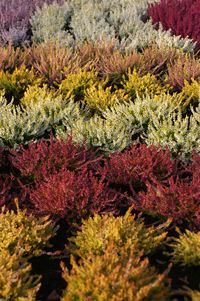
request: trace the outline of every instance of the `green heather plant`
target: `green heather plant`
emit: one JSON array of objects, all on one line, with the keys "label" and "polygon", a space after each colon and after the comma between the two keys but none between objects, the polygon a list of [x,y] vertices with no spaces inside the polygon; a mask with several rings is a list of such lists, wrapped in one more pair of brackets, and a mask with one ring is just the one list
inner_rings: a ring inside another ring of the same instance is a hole
[{"label": "green heather plant", "polygon": [[16,214],[13,210],[9,211],[6,211],[4,206],[2,209],[0,215],[0,255],[3,250],[8,250],[11,255],[13,255],[16,249],[20,250],[21,257],[26,257],[24,258],[41,255],[43,247],[50,246],[48,240],[55,235],[58,229],[52,221],[50,221],[48,216],[44,217],[36,217],[31,214],[27,216],[26,210],[23,211],[19,209],[17,204],[17,210]]},{"label": "green heather plant", "polygon": [[132,206],[130,207],[124,216],[115,217],[111,214],[101,216],[96,213],[92,219],[90,216],[88,220],[82,220],[81,231],[77,232],[75,237],[72,237],[68,239],[70,243],[66,247],[72,254],[87,258],[92,256],[103,255],[109,246],[111,240],[113,239],[118,255],[123,247],[129,240],[130,248],[134,248],[134,252],[138,255],[139,251],[143,250],[145,255],[152,254],[162,244],[165,239],[167,234],[168,233],[163,231],[169,226],[170,220],[156,228],[153,226],[146,228],[144,224],[144,221],[140,214],[137,219],[135,215],[131,215]]},{"label": "green heather plant", "polygon": [[111,152],[121,151],[125,148],[131,143],[132,139],[132,135],[134,134],[134,130],[139,130],[134,128],[132,130],[128,130],[124,127],[123,122],[115,122],[114,124],[112,120],[106,120],[96,115],[88,120],[82,117],[73,121],[66,118],[63,122],[65,129],[58,127],[56,129],[56,134],[57,138],[61,138],[66,141],[66,134],[72,132],[72,139],[75,144],[83,143],[88,149],[92,149],[94,150],[99,149],[102,153],[108,154]]},{"label": "green heather plant", "polygon": [[169,244],[172,248],[172,249],[173,250],[171,254],[173,263],[178,263],[184,266],[199,266],[200,264],[200,232],[195,233],[190,231],[186,229],[185,233],[181,233],[181,232],[177,227],[177,232],[179,233],[179,237],[177,238],[173,238],[173,242]]},{"label": "green heather plant", "polygon": [[51,4],[44,3],[42,7],[37,7],[36,10],[30,19],[30,22],[33,35],[33,40],[37,43],[45,43],[51,40],[58,42],[64,46],[69,46],[73,47],[74,41],[73,37],[67,30],[69,26],[70,20],[73,13],[73,9],[68,0],[63,2],[65,3],[59,4],[56,0]]},{"label": "green heather plant", "polygon": [[41,277],[37,276],[33,276],[30,274],[31,270],[31,264],[26,261],[22,258],[21,250],[17,250],[11,255],[8,250],[4,249],[0,251],[0,300],[11,301],[11,300],[20,301],[36,301],[36,295],[41,285],[39,282]]},{"label": "green heather plant", "polygon": [[166,277],[169,270],[157,275],[155,268],[150,266],[148,258],[142,259],[143,251],[140,252],[136,257],[135,253],[135,249],[129,241],[120,249],[120,254],[118,254],[118,249],[113,241],[110,241],[109,247],[108,247],[103,255],[95,256],[88,258],[82,257],[78,264],[77,264],[72,254],[71,259],[72,270],[69,272],[68,268],[64,266],[64,263],[60,263],[63,270],[63,277],[67,283],[67,287],[64,291],[61,301],[80,300],[94,300],[99,301],[104,300],[121,301],[128,300],[126,301],[159,300],[170,300],[169,293],[169,282]]},{"label": "green heather plant", "polygon": [[200,129],[199,125],[200,119],[200,105],[194,110],[191,108],[193,115],[184,117],[182,115],[180,107],[177,112],[170,112],[163,116],[162,117],[158,116],[153,112],[151,112],[151,118],[148,127],[147,134],[143,138],[147,145],[159,145],[164,148],[167,146],[174,156],[176,156],[181,153],[181,157],[180,157],[183,161],[190,158],[190,156],[194,148],[198,154],[200,151]]},{"label": "green heather plant", "polygon": [[75,105],[70,101],[66,106],[66,101],[60,96],[55,99],[48,97],[47,99],[36,102],[38,103],[31,102],[26,106],[21,107],[19,106],[14,107],[12,102],[8,104],[2,94],[0,100],[0,146],[9,146],[14,148],[20,143],[26,144],[30,141],[34,140],[41,137],[46,133],[51,131],[52,127],[61,122],[64,117],[73,120],[73,116],[77,114],[77,109]]}]

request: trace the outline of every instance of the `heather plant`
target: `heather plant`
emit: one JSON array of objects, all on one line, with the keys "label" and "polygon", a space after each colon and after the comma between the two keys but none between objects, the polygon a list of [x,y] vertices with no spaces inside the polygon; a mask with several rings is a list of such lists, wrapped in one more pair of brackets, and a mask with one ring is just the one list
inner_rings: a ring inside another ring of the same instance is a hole
[{"label": "heather plant", "polygon": [[65,97],[70,98],[68,97],[73,97],[75,101],[81,100],[84,98],[85,90],[91,87],[95,87],[100,81],[98,77],[98,73],[93,69],[92,68],[89,72],[85,69],[83,70],[80,68],[77,72],[66,76],[66,78],[60,83],[58,92],[63,94]]},{"label": "heather plant", "polygon": [[56,127],[56,137],[65,140],[68,133],[72,132],[73,140],[74,144],[83,143],[83,141],[85,145],[88,149],[97,150],[97,149],[107,155],[111,152],[121,151],[132,143],[132,136],[134,132],[138,133],[138,126],[134,127],[131,130],[129,126],[128,130],[121,121],[117,122],[113,122],[112,120],[106,120],[99,116],[96,115],[89,119],[85,119],[82,115],[78,120],[77,118],[72,121],[67,118],[63,118],[63,122],[64,130],[60,127]]},{"label": "heather plant", "polygon": [[172,247],[172,251],[170,255],[172,256],[172,260],[174,263],[178,263],[184,266],[199,266],[200,264],[200,232],[195,233],[190,231],[186,229],[185,233],[181,233],[181,231],[177,228],[178,234],[179,232],[179,237],[177,238],[174,237],[172,243],[170,243],[170,247]]},{"label": "heather plant", "polygon": [[[178,170],[178,160],[172,159],[171,152],[166,148],[164,151],[162,148],[156,147],[152,145],[147,147],[146,145],[142,144],[136,144],[130,146],[128,150],[124,150],[124,153],[119,153],[111,154],[105,162],[104,166],[102,169],[105,172],[106,178],[110,183],[121,184],[128,186],[134,195],[137,190],[145,189],[146,182],[153,183],[155,182],[164,183],[171,177],[176,177]],[[101,174],[101,168],[99,170]]]},{"label": "heather plant", "polygon": [[172,1],[166,0],[162,0],[158,2],[160,3],[155,2],[148,5],[148,14],[151,18],[154,24],[156,25],[156,29],[158,29],[158,23],[160,22],[165,30],[171,29],[171,34],[177,36],[179,35],[184,38],[187,37],[191,38],[197,42],[196,47],[197,51],[200,47],[200,42],[199,38],[200,32],[199,20],[200,16],[200,6],[199,1],[193,0],[188,0],[178,1],[174,0]]},{"label": "heather plant", "polygon": [[124,245],[129,242],[130,249],[133,247],[136,255],[142,250],[144,251],[144,255],[152,254],[164,241],[168,232],[163,232],[170,223],[170,220],[166,223],[157,227],[152,226],[147,228],[145,227],[143,218],[141,218],[141,214],[136,220],[136,216],[131,214],[132,207],[130,207],[124,216],[115,217],[111,214],[102,216],[95,214],[93,218],[91,217],[87,220],[82,220],[81,231],[77,232],[75,237],[69,238],[69,245],[66,245],[66,249],[72,253],[72,254],[81,256],[81,258],[86,258],[105,254],[110,245],[110,241],[113,240],[116,249],[119,255]]},{"label": "heather plant", "polygon": [[31,276],[31,264],[22,258],[21,250],[16,249],[15,252],[11,255],[8,250],[4,249],[0,251],[0,271],[1,269],[0,278],[0,299],[8,301],[10,300],[23,301],[36,301],[36,295],[41,285],[40,280],[41,277],[37,276]]},{"label": "heather plant", "polygon": [[1,70],[0,75],[0,88],[1,90],[5,90],[5,97],[10,101],[13,96],[16,102],[23,96],[23,95],[28,85],[38,84],[41,83],[41,79],[36,77],[36,76],[33,71],[33,69],[29,70],[27,69],[25,65],[23,65],[19,68],[20,69],[16,68],[13,73],[7,72],[9,71],[3,72],[5,71]]},{"label": "heather plant", "polygon": [[25,210],[21,211],[17,206],[17,210],[16,214],[13,210],[9,211],[6,211],[4,206],[1,211],[0,218],[0,255],[3,250],[8,250],[11,256],[14,254],[16,249],[20,250],[21,257],[26,257],[24,258],[41,255],[43,247],[50,246],[48,241],[51,237],[55,236],[58,226],[56,227],[49,219],[49,217],[36,217],[31,214],[27,215]]},{"label": "heather plant", "polygon": [[62,301],[73,300],[85,300],[89,297],[94,300],[121,300],[135,300],[137,301],[146,299],[147,300],[170,300],[169,295],[169,283],[166,277],[168,272],[168,270],[161,274],[157,274],[155,268],[150,266],[148,258],[142,259],[141,258],[143,254],[142,250],[136,257],[135,252],[135,246],[131,247],[131,243],[128,241],[125,245],[121,247],[119,255],[114,242],[111,241],[104,254],[100,256],[94,256],[90,258],[82,257],[78,265],[71,254],[71,260],[72,270],[69,272],[68,268],[64,266],[64,263],[60,263],[63,270],[63,277],[67,283],[67,287],[63,293]]},{"label": "heather plant", "polygon": [[59,123],[64,119],[72,120],[76,118],[79,113],[78,109],[72,102],[66,103],[61,96],[55,99],[47,98],[46,100],[40,101],[37,103],[30,102],[27,106],[23,106],[21,109],[19,106],[15,107],[12,102],[8,104],[4,97],[1,94],[0,101],[0,144],[2,146],[9,146],[13,148],[22,143],[26,144],[39,138],[51,131],[54,126]]},{"label": "heather plant", "polygon": [[35,142],[30,142],[25,149],[22,144],[15,150],[10,150],[11,155],[10,157],[13,166],[19,170],[21,175],[36,178],[37,180],[42,177],[52,174],[54,170],[59,171],[63,168],[72,171],[79,171],[85,168],[91,169],[94,165],[96,166],[101,158],[97,156],[96,152],[89,150],[83,145],[75,145],[72,141],[72,135],[68,136],[66,141],[62,141],[61,139],[54,139],[52,134],[48,142],[43,140]]},{"label": "heather plant", "polygon": [[45,3],[41,8],[37,6],[36,10],[30,19],[31,28],[33,35],[33,40],[37,43],[45,43],[52,40],[61,44],[64,46],[67,46],[73,49],[74,41],[73,37],[67,29],[69,29],[70,20],[73,13],[73,8],[68,1],[61,4],[54,0],[53,3],[49,5]]},{"label": "heather plant", "polygon": [[10,44],[6,46],[5,45],[0,47],[0,70],[3,70],[4,72],[9,71],[7,72],[13,73],[15,69],[16,68],[20,68],[21,64],[22,66],[24,62],[24,53],[18,48],[14,49]]},{"label": "heather plant", "polygon": [[89,114],[86,109],[86,112],[79,112],[74,119],[64,118],[62,122],[63,127],[58,126],[55,128],[56,132],[56,137],[61,138],[65,140],[67,133],[72,131],[73,137],[73,141],[75,144],[84,142],[89,149],[98,149],[106,155],[110,153],[119,152],[137,141],[138,137],[142,139],[143,132],[146,132],[149,121],[153,113],[159,118],[161,118],[167,114],[167,112],[173,112],[177,106],[177,97],[172,96],[165,94],[155,96],[151,96],[147,95],[143,97],[138,96],[134,103],[133,102],[121,103],[116,99],[116,105],[113,106],[102,111],[102,117],[95,115],[89,119],[84,116],[90,115]]},{"label": "heather plant", "polygon": [[133,50],[131,54],[131,52],[126,52],[126,54],[120,53],[121,52],[115,50],[113,53],[104,54],[101,58],[101,61],[97,65],[97,69],[100,75],[105,79],[105,78],[109,78],[109,81],[113,84],[119,84],[122,78],[122,74],[127,74],[128,70],[128,68],[131,68],[140,66],[141,58],[140,54],[135,50]]},{"label": "heather plant", "polygon": [[163,93],[160,95],[151,95],[147,94],[140,97],[136,91],[137,98],[132,102],[117,103],[111,107],[102,112],[103,117],[107,120],[109,120],[114,124],[121,122],[127,130],[134,129],[135,138],[136,140],[139,136],[142,140],[142,132],[146,133],[148,125],[150,121],[153,112],[159,119],[166,115],[167,113],[175,111],[178,105],[179,97],[175,95],[172,95]]},{"label": "heather plant", "polygon": [[147,75],[141,76],[140,75],[134,68],[133,72],[129,67],[127,76],[125,75],[122,76],[122,81],[120,82],[123,87],[122,90],[123,91],[130,96],[133,101],[136,97],[136,93],[140,96],[142,96],[146,94],[146,93],[155,95],[159,95],[159,94],[168,92],[170,87],[169,86],[169,85],[162,86],[160,82],[155,76],[148,73]]},{"label": "heather plant", "polygon": [[101,115],[104,110],[113,106],[114,104],[127,101],[131,101],[131,99],[128,94],[126,96],[126,90],[120,90],[116,90],[112,92],[112,88],[111,86],[107,87],[105,87],[107,80],[101,82],[97,85],[94,85],[84,91],[84,98],[81,102],[85,104],[87,110],[89,110],[92,115],[95,114]]},{"label": "heather plant", "polygon": [[140,191],[138,195],[134,195],[132,198],[132,202],[137,210],[142,210],[147,212],[153,215],[160,216],[160,218],[172,217],[175,224],[182,224],[192,230],[199,230],[200,224],[199,201],[200,192],[199,187],[199,178],[193,177],[187,178],[189,177],[183,178],[177,176],[176,178],[170,177],[165,184],[157,182],[153,183],[146,182],[147,191]]},{"label": "heather plant", "polygon": [[199,125],[200,117],[199,119],[200,106],[198,106],[195,112],[191,107],[192,113],[193,113],[191,117],[183,117],[180,108],[179,108],[178,112],[172,112],[167,114],[161,118],[157,116],[154,112],[151,112],[151,119],[148,126],[147,134],[143,136],[144,142],[148,145],[160,145],[164,147],[168,146],[174,157],[181,154],[181,159],[184,161],[190,158],[190,156],[194,148],[199,154],[200,136]]},{"label": "heather plant", "polygon": [[185,84],[185,80],[189,82],[190,83],[192,83],[192,79],[197,81],[199,84],[200,80],[200,60],[198,59],[193,58],[193,60],[189,55],[185,55],[183,56],[179,56],[173,63],[169,63],[167,66],[167,73],[165,79],[165,83],[166,83],[173,87],[175,92],[181,92],[181,91]]},{"label": "heather plant", "polygon": [[198,105],[200,97],[200,83],[199,83],[192,78],[191,80],[191,84],[187,81],[185,79],[184,84],[184,85],[180,94],[181,99],[182,99],[181,104],[184,110],[190,106],[188,105],[194,106]]},{"label": "heather plant", "polygon": [[31,204],[32,212],[38,215],[50,215],[52,219],[57,220],[64,219],[70,228],[76,226],[72,223],[80,223],[80,220],[96,213],[117,213],[116,202],[120,202],[120,195],[114,190],[109,188],[107,184],[104,183],[104,174],[99,178],[95,177],[94,172],[85,169],[79,172],[71,171],[63,168],[58,172],[54,171],[54,173],[43,177],[43,181],[35,181],[35,185],[31,188],[22,186],[29,195],[28,203]]},{"label": "heather plant", "polygon": [[72,53],[70,49],[65,47],[61,47],[59,44],[52,41],[50,41],[45,44],[33,44],[32,47],[28,48],[27,47],[25,51],[26,55],[25,65],[29,68],[33,67],[34,72],[49,86],[56,86],[61,83],[62,80],[65,79],[66,75],[75,73],[80,67],[79,64],[80,64],[80,60],[77,55]]},{"label": "heather plant", "polygon": [[29,85],[25,91],[23,96],[20,100],[20,104],[23,105],[27,106],[31,103],[37,103],[41,101],[44,102],[49,99],[53,99],[51,100],[58,98],[58,94],[53,88],[51,89],[48,88],[47,84],[43,84],[42,88],[41,86],[37,84],[35,85]]}]

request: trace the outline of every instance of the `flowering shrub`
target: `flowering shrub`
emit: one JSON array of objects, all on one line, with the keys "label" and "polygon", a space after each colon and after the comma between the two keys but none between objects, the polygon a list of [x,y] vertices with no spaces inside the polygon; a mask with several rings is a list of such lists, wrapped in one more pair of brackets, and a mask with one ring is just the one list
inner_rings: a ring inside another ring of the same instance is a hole
[{"label": "flowering shrub", "polygon": [[35,186],[33,188],[23,187],[29,194],[30,202],[33,207],[33,213],[41,215],[50,215],[54,220],[64,219],[71,228],[73,222],[79,223],[82,218],[86,218],[94,213],[117,212],[116,207],[116,202],[120,200],[119,195],[116,191],[109,188],[107,184],[104,183],[104,175],[99,179],[90,171],[84,170],[79,173],[65,169],[62,170],[44,177],[43,181],[35,182]]},{"label": "flowering shrub", "polygon": [[177,228],[178,234],[179,232],[179,237],[177,238],[173,238],[173,242],[169,244],[172,248],[171,256],[173,257],[172,260],[175,263],[179,263],[184,266],[199,266],[200,264],[200,232],[194,233],[186,229],[186,233],[181,233],[181,231]]},{"label": "flowering shrub", "polygon": [[76,255],[87,258],[91,256],[95,256],[104,254],[109,246],[112,239],[114,241],[116,250],[120,253],[122,247],[129,241],[130,243],[130,248],[134,248],[135,254],[138,254],[142,250],[144,251],[144,255],[151,254],[162,244],[165,239],[167,234],[164,230],[170,224],[170,220],[156,228],[153,226],[146,228],[143,219],[140,215],[136,220],[136,216],[131,214],[132,207],[130,207],[124,216],[116,217],[110,214],[102,216],[95,214],[93,218],[90,217],[88,220],[82,220],[81,231],[76,233],[76,236],[68,239],[70,243],[66,248],[67,250]]},{"label": "flowering shrub", "polygon": [[148,258],[142,259],[141,258],[143,254],[142,250],[136,257],[135,252],[135,247],[128,241],[120,250],[120,254],[118,254],[118,248],[116,248],[115,243],[111,241],[105,253],[100,256],[93,256],[88,258],[82,257],[78,265],[72,255],[71,260],[72,269],[70,273],[63,263],[60,263],[63,270],[63,277],[66,281],[68,285],[63,294],[62,301],[76,300],[87,300],[89,295],[94,300],[112,300],[121,301],[125,300],[129,301],[133,300],[137,301],[148,300],[161,300],[165,301],[170,300],[169,293],[169,283],[166,277],[168,272],[168,270],[161,274],[157,274],[155,268],[150,266]]},{"label": "flowering shrub", "polygon": [[28,85],[38,84],[41,83],[41,79],[36,77],[36,76],[33,71],[33,69],[32,68],[30,72],[25,65],[23,65],[19,68],[20,69],[16,68],[13,73],[9,73],[8,71],[4,72],[5,71],[1,70],[0,75],[0,88],[1,90],[5,90],[5,96],[9,101],[13,96],[15,100],[17,103],[19,100],[23,95]]},{"label": "flowering shrub", "polygon": [[72,141],[72,136],[68,136],[66,141],[59,140],[57,139],[53,140],[53,135],[51,135],[49,143],[43,140],[29,143],[26,149],[22,145],[17,148],[17,150],[10,150],[12,163],[14,167],[18,169],[23,176],[32,176],[38,180],[51,174],[55,171],[59,171],[62,169],[67,169],[71,171],[77,171],[87,167],[90,168],[97,163],[101,159],[96,157],[96,152],[89,150],[83,145],[74,145]]},{"label": "flowering shrub", "polygon": [[22,258],[21,250],[17,250],[11,255],[8,250],[5,249],[0,251],[0,271],[1,269],[0,278],[0,296],[1,300],[14,300],[18,301],[22,300],[27,301],[36,301],[36,295],[41,285],[40,281],[41,277],[31,275],[31,264]]},{"label": "flowering shrub", "polygon": [[136,144],[131,146],[129,150],[126,150],[122,153],[111,154],[105,162],[104,171],[106,175],[107,180],[112,183],[127,185],[133,191],[144,188],[147,182],[154,183],[155,181],[162,182],[167,181],[169,177],[173,176],[174,178],[178,172],[178,166],[177,168],[178,160],[173,159],[172,161],[171,152],[167,148],[163,150],[158,147],[152,145],[148,147],[143,144]]},{"label": "flowering shrub", "polygon": [[33,68],[34,72],[49,86],[57,86],[64,79],[67,74],[71,74],[80,68],[79,63],[80,60],[77,57],[77,55],[74,55],[70,49],[61,47],[59,44],[50,41],[45,44],[38,44],[38,45],[34,43],[31,48],[26,48],[25,52],[26,54],[25,61],[25,65],[29,68]]},{"label": "flowering shrub", "polygon": [[0,254],[4,249],[9,251],[12,256],[16,249],[21,250],[21,256],[28,257],[37,256],[41,254],[42,249],[47,246],[50,246],[48,240],[55,235],[58,228],[50,221],[48,217],[43,217],[37,218],[32,215],[27,215],[25,210],[21,211],[18,207],[16,213],[12,210],[6,212],[4,206],[1,211],[0,218]]},{"label": "flowering shrub", "polygon": [[182,179],[178,177],[174,180],[172,176],[166,184],[157,183],[153,184],[147,182],[147,192],[141,191],[137,197],[135,195],[132,201],[137,209],[144,210],[156,215],[172,217],[174,222],[181,224],[183,223],[188,225],[191,229],[200,229],[200,205],[199,201],[200,199],[199,178],[193,177]]}]

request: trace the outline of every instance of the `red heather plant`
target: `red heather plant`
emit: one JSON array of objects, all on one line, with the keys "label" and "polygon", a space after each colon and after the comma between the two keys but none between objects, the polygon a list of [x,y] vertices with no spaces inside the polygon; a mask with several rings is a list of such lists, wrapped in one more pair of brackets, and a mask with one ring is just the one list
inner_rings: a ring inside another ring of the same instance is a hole
[{"label": "red heather plant", "polygon": [[79,69],[79,64],[80,60],[77,55],[74,55],[70,49],[66,48],[61,48],[59,45],[52,42],[49,42],[43,45],[39,44],[40,45],[33,44],[32,47],[25,49],[26,57],[25,63],[30,69],[33,65],[33,68],[38,76],[44,79],[44,82],[50,86],[58,84],[65,78],[67,74],[71,74],[75,72],[75,71]]},{"label": "red heather plant", "polygon": [[136,189],[144,189],[147,181],[154,183],[156,181],[162,182],[166,182],[170,176],[176,177],[178,170],[177,163],[179,162],[172,158],[171,152],[167,148],[164,150],[152,145],[148,147],[143,144],[136,145],[130,146],[130,150],[126,150],[122,153],[111,154],[107,160],[105,160],[105,165],[103,169],[106,174],[106,178],[110,183],[127,185],[134,194]]},{"label": "red heather plant", "polygon": [[23,187],[29,195],[29,202],[33,207],[32,212],[37,215],[49,215],[56,221],[63,218],[69,226],[73,226],[72,223],[80,223],[81,219],[87,218],[95,213],[117,213],[116,206],[116,202],[119,202],[119,194],[114,190],[109,188],[104,182],[105,177],[103,176],[99,179],[93,175],[92,171],[87,171],[86,169],[79,173],[72,171],[61,169],[63,170],[47,176],[40,182],[35,182],[35,187],[31,188]]},{"label": "red heather plant", "polygon": [[156,2],[152,4],[148,4],[148,14],[151,18],[154,24],[156,24],[156,30],[159,26],[160,21],[163,27],[163,30],[171,29],[171,34],[176,36],[181,35],[182,38],[188,37],[192,39],[197,42],[196,46],[196,50],[200,49],[200,4],[199,0],[162,0],[158,3]]},{"label": "red heather plant", "polygon": [[182,56],[180,56],[174,61],[169,63],[167,67],[168,71],[167,69],[168,74],[166,75],[165,82],[171,86],[173,86],[175,90],[175,92],[177,91],[181,91],[185,84],[184,81],[186,80],[190,83],[192,83],[192,78],[198,82],[199,84],[200,82],[200,60],[190,57],[191,56],[186,54]]},{"label": "red heather plant", "polygon": [[158,182],[153,184],[149,182],[146,183],[147,187],[147,191],[139,192],[138,196],[135,195],[132,199],[135,209],[147,211],[151,214],[155,215],[159,215],[167,217],[172,217],[174,222],[179,224],[186,223],[189,225],[189,228],[199,230],[200,228],[200,177],[196,178],[194,177],[191,179],[188,178],[184,179],[169,177],[168,183],[164,184]]},{"label": "red heather plant", "polygon": [[37,5],[41,7],[44,2],[49,3],[53,0],[11,0],[9,1],[5,0],[1,0],[0,5],[0,44],[7,43],[11,43],[13,47],[20,46],[23,44],[29,45],[30,43],[31,27],[29,21],[30,15],[35,9]]},{"label": "red heather plant", "polygon": [[53,139],[53,135],[51,135],[49,143],[41,138],[41,141],[31,142],[26,149],[22,145],[16,150],[10,150],[11,156],[10,156],[13,166],[18,169],[23,176],[31,176],[38,179],[48,176],[56,171],[57,172],[62,169],[67,169],[71,171],[75,171],[80,170],[87,167],[88,169],[95,165],[100,161],[101,157],[97,157],[96,151],[89,150],[83,145],[74,145],[72,141],[72,136],[68,136],[66,141],[59,140],[57,139]]},{"label": "red heather plant", "polygon": [[3,45],[5,46],[0,47],[0,70],[12,72],[14,71],[16,67],[18,68],[23,64],[24,60],[24,55],[22,51],[18,48],[14,49],[10,44],[7,46]]}]

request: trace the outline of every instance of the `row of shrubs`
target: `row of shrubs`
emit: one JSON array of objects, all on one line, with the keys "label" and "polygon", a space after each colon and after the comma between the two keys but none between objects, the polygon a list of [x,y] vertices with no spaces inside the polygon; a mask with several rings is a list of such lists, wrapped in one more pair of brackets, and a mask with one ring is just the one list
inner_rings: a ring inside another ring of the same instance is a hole
[{"label": "row of shrubs", "polygon": [[[172,92],[181,92],[183,88],[194,81],[199,83],[200,73],[200,62],[198,58],[192,54],[186,54],[173,48],[167,49],[163,47],[159,49],[156,44],[144,49],[140,52],[135,51],[131,52],[121,53],[113,48],[116,43],[105,43],[105,41],[99,44],[86,43],[78,48],[73,52],[67,47],[63,48],[58,44],[50,42],[43,45],[32,45],[32,47],[14,50],[11,46],[0,47],[0,89],[7,89],[7,94],[16,97],[18,102],[29,85],[37,85],[47,84],[49,88],[54,88],[58,89],[64,80],[64,84],[67,80],[73,83],[76,79],[72,76],[81,72],[94,70],[94,73],[81,73],[78,78],[76,83],[81,82],[84,86],[87,76],[92,77],[94,82],[108,79],[107,85],[116,86],[121,88],[120,82],[128,78],[129,71],[136,71],[135,78],[143,78],[142,85],[148,84],[148,81],[164,87]],[[18,86],[15,84],[18,80]]]},{"label": "row of shrubs", "polygon": [[[126,101],[120,102],[117,97],[116,104],[103,110],[99,108],[99,115],[95,114],[90,110],[88,105],[80,107],[80,103],[61,96],[52,97],[52,94],[43,89],[40,94],[33,96],[43,100],[34,102],[34,98],[27,106],[14,106],[12,102],[8,104],[3,94],[0,99],[0,115],[1,119],[0,128],[0,146],[16,148],[20,143],[27,144],[43,137],[48,138],[51,130],[54,132],[54,136],[65,140],[68,134],[73,133],[73,142],[76,144],[84,142],[87,147],[94,150],[98,148],[100,152],[106,154],[119,152],[129,147],[130,144],[141,142],[147,145],[159,145],[164,148],[168,146],[174,157],[181,154],[182,161],[189,160],[194,149],[200,154],[200,130],[199,126],[200,118],[200,104],[196,108],[190,107],[190,116],[183,113],[183,108],[179,102],[179,98],[170,94],[152,95],[147,94],[141,98],[138,94],[134,102]],[[99,96],[97,100],[103,99]]]},{"label": "row of shrubs", "polygon": [[[174,264],[180,263],[185,266],[198,266],[200,263],[199,250],[200,252],[199,234],[188,231],[183,235],[178,228],[179,238],[168,237],[168,228],[170,224],[170,219],[156,227],[152,226],[147,228],[142,217],[131,214],[132,208],[131,206],[124,216],[116,217],[106,214],[102,216],[96,214],[88,219],[82,221],[81,229],[73,236],[68,239],[65,252],[70,254],[72,268],[70,272],[63,262],[60,263],[63,271],[62,277],[67,281],[67,287],[60,300],[85,300],[89,297],[98,300],[134,300],[143,300],[147,298],[151,300],[171,300],[170,283],[168,276],[172,264],[161,274],[151,265],[147,256],[154,254],[159,249],[164,250],[167,244],[170,248],[170,252],[166,252]],[[4,300],[36,300],[36,294],[39,290],[41,277],[37,275],[30,275],[31,269],[30,258],[46,253],[44,248],[50,247],[49,241],[56,233],[58,226],[48,220],[48,216],[37,218],[19,209],[16,200],[17,212],[2,209],[0,216],[0,265],[1,269],[0,284],[0,297]],[[199,296],[199,292],[185,288],[184,294],[196,301]]]},{"label": "row of shrubs", "polygon": [[[45,43],[51,39],[74,50],[78,45],[83,44],[86,40],[91,42],[100,41],[103,35],[107,41],[117,40],[117,49],[123,50],[132,49],[140,49],[151,45],[154,40],[158,46],[182,48],[186,51],[192,52],[195,48],[199,50],[199,26],[198,22],[199,14],[199,6],[198,1],[192,0],[187,0],[170,3],[170,16],[166,27],[165,17],[159,12],[168,10],[168,2],[163,0],[159,1],[155,0],[119,1],[91,1],[61,0],[56,1],[48,0],[32,0],[27,3],[23,0],[13,1],[9,5],[3,0],[0,7],[1,20],[0,25],[1,43],[11,42],[14,47],[24,45],[22,44],[30,45],[32,41],[39,43]],[[181,13],[182,18],[177,19],[175,13],[178,8]],[[192,5],[192,9],[186,9]],[[160,21],[159,29],[157,22]]]},{"label": "row of shrubs", "polygon": [[199,186],[200,155],[194,151],[189,161],[183,163],[179,157],[174,158],[168,148],[163,149],[152,145],[148,146],[139,143],[131,146],[122,152],[111,154],[107,157],[103,156],[98,150],[94,151],[82,145],[74,145],[71,136],[65,141],[55,139],[51,136],[50,142],[43,140],[35,143],[31,142],[25,149],[22,144],[15,150],[1,150],[2,161],[1,170],[1,206],[6,205],[7,208],[14,208],[13,200],[17,197],[20,201],[20,207],[25,208],[31,213],[39,216],[44,215],[50,215],[53,221],[64,221],[67,225],[69,231],[78,225],[82,218],[87,218],[95,213],[101,214],[106,213],[121,214],[132,205],[136,211],[141,211],[162,221],[169,217],[173,218],[173,225],[181,225],[182,229],[188,228],[195,231],[200,229],[199,197],[200,193]]}]

